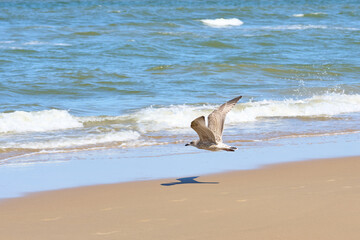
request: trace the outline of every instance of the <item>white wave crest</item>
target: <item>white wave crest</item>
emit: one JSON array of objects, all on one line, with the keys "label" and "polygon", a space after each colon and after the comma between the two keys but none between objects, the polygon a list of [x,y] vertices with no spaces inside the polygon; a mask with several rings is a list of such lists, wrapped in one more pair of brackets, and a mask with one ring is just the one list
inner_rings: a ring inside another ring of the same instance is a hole
[{"label": "white wave crest", "polygon": [[23,45],[45,45],[60,46],[71,46],[71,44],[63,43],[52,43],[48,42],[36,41],[31,41],[23,43]]},{"label": "white wave crest", "polygon": [[[212,112],[218,105],[175,105],[163,107],[147,107],[128,114],[116,116],[106,116],[76,117],[63,110],[50,110],[35,112],[17,112],[0,114],[0,133],[14,133],[41,132],[41,134],[30,133],[28,138],[23,134],[9,134],[0,139],[0,149],[7,151],[14,149],[67,151],[76,151],[84,149],[93,149],[119,147],[135,147],[159,144],[165,144],[176,135],[193,134],[190,124],[194,119],[200,116],[206,116]],[[286,117],[295,118],[332,117],[341,114],[360,113],[360,94],[351,95],[331,93],[333,94],[316,95],[312,97],[303,99],[267,100],[245,102],[241,100],[227,116],[225,123],[234,126],[241,125],[246,122],[256,122],[268,118],[281,118]],[[53,134],[49,131],[67,129],[80,128],[75,131],[65,131]]]},{"label": "white wave crest", "polygon": [[191,121],[200,115],[204,115],[208,114],[212,111],[213,107],[211,106],[193,106],[179,105],[177,106],[172,106],[160,108],[155,108],[151,107],[140,110],[132,115],[139,131],[144,133],[149,132],[153,132],[165,130],[172,130],[180,128],[188,128]]},{"label": "white wave crest", "polygon": [[55,43],[52,45],[57,46],[73,46],[71,44],[63,43]]},{"label": "white wave crest", "polygon": [[54,110],[47,110],[34,112],[30,112],[18,111],[10,113],[0,113],[0,133],[6,133],[10,132],[14,133],[29,132],[44,132],[48,131],[59,130],[83,127],[83,124],[77,120],[74,116],[70,115],[67,111],[63,110]]},{"label": "white wave crest", "polygon": [[[267,100],[256,102],[239,103],[235,107],[227,116],[227,122],[233,124],[252,121],[257,121],[262,118],[273,117],[316,117],[327,116],[329,117],[345,113],[360,112],[360,95],[330,94],[320,95],[300,100],[288,99],[280,101],[272,100]],[[197,117],[202,115],[207,116],[216,106],[192,106],[181,105],[162,108],[146,108],[130,115],[136,123],[138,130],[143,133],[155,131],[183,129],[189,129],[190,122]]]},{"label": "white wave crest", "polygon": [[23,44],[24,45],[43,45],[50,44],[48,42],[34,41],[30,41]]},{"label": "white wave crest", "polygon": [[325,16],[328,14],[320,12],[315,12],[313,13],[309,13],[305,14],[303,13],[297,14],[293,14],[293,17],[312,17],[321,16]]},{"label": "white wave crest", "polygon": [[328,29],[329,27],[325,25],[282,25],[278,26],[268,26],[262,27],[262,29],[273,30],[299,30],[316,29]]},{"label": "white wave crest", "polygon": [[16,41],[0,41],[0,44],[7,44],[14,43]]},{"label": "white wave crest", "polygon": [[260,29],[269,30],[276,30],[280,31],[289,30],[299,30],[318,29],[327,29],[338,30],[355,31],[359,31],[359,28],[347,27],[341,27],[322,25],[311,25],[313,24],[307,25],[296,24],[294,25],[287,25],[269,26],[265,26],[260,28]]},{"label": "white wave crest", "polygon": [[243,24],[244,23],[240,20],[236,18],[227,19],[221,18],[217,18],[219,19],[206,19],[200,20],[202,23],[208,26],[216,28],[230,27],[235,26],[239,26]]},{"label": "white wave crest", "polygon": [[205,115],[209,114],[214,108],[214,106],[208,105],[199,106],[179,105],[172,105],[170,106],[157,108],[152,106],[138,110],[132,113],[118,116],[102,116],[82,117],[78,119],[86,126],[110,124],[115,127],[120,128],[130,128],[144,134],[161,131],[175,131],[181,129],[188,129],[190,122],[200,114]]},{"label": "white wave crest", "polygon": [[293,14],[293,17],[304,17],[304,14]]},{"label": "white wave crest", "polygon": [[[174,105],[166,107],[148,107],[129,114],[117,116],[111,116],[75,117],[63,110],[48,110],[37,112],[22,112],[4,113],[0,114],[0,133],[15,132],[15,133],[28,132],[42,132],[75,128],[97,126],[113,126],[110,128],[133,130],[144,134],[161,131],[172,131],[188,129],[191,121],[197,117],[202,115],[206,116],[214,110],[218,105],[204,105],[200,106],[178,105]],[[256,121],[262,118],[273,117],[310,117],[333,116],[346,113],[360,112],[360,95],[332,94],[326,94],[324,95],[317,95],[306,99],[266,100],[254,102],[252,101],[244,103],[240,102],[228,115],[227,122],[232,124],[251,121]]]},{"label": "white wave crest", "polygon": [[[298,100],[292,99],[288,99],[280,101],[272,100],[266,100],[255,102],[250,101],[245,103],[239,102],[227,116],[227,123],[234,124],[245,122],[257,121],[262,118],[273,117],[318,117],[327,116],[329,117],[345,113],[360,112],[360,95],[330,94],[319,95],[304,99]],[[82,119],[84,122],[105,121],[126,122],[127,125],[131,124],[132,128],[144,134],[147,134],[152,132],[167,131],[184,133],[188,131],[191,132],[190,125],[191,121],[197,117],[202,115],[206,116],[212,112],[218,105],[188,106],[190,105],[175,105],[162,108],[149,107],[130,114],[114,117],[89,117]]]},{"label": "white wave crest", "polygon": [[320,95],[301,100],[288,99],[281,101],[267,100],[256,102],[249,102],[244,104],[228,114],[228,122],[236,124],[238,122],[255,121],[260,118],[273,117],[319,117],[324,116],[329,117],[341,114],[357,112],[360,112],[360,95],[329,94],[325,95]]}]

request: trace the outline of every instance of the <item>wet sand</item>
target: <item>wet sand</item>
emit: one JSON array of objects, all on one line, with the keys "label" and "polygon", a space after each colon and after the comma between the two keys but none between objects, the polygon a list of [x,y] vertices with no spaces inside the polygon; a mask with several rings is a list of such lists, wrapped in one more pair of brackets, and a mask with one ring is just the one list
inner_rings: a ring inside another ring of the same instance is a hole
[{"label": "wet sand", "polygon": [[21,198],[0,201],[0,239],[13,240],[37,240],[74,239],[78,240],[105,239],[167,239],[268,239],[322,239],[326,240],[337,239],[360,239],[360,157],[317,160],[273,165],[261,169],[202,176],[191,176],[186,178],[124,183],[67,189],[33,194]]}]

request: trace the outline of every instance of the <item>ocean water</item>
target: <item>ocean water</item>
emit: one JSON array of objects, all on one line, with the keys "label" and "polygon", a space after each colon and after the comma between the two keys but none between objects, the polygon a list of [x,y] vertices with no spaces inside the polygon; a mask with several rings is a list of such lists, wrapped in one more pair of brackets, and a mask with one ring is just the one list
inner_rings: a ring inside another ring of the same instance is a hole
[{"label": "ocean water", "polygon": [[192,120],[201,115],[207,115],[217,106],[239,95],[244,96],[227,117],[223,140],[241,149],[260,149],[277,144],[277,140],[300,141],[346,135],[351,142],[359,141],[360,125],[360,4],[356,1],[215,1],[168,1],[154,0],[118,1],[53,1],[49,0],[35,1],[0,1],[0,166],[37,162],[46,153],[46,161],[51,163],[53,154],[62,153],[80,157],[98,150],[121,149],[128,152],[144,149],[174,149],[178,153],[184,152],[183,144],[198,137],[189,126]]}]

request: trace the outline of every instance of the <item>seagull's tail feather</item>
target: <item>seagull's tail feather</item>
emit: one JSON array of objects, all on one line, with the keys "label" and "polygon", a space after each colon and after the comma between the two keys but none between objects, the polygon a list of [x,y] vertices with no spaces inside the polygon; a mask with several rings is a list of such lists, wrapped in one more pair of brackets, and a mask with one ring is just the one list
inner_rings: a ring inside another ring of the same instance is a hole
[{"label": "seagull's tail feather", "polygon": [[230,148],[225,148],[222,150],[233,152],[238,149],[235,147],[228,147]]}]

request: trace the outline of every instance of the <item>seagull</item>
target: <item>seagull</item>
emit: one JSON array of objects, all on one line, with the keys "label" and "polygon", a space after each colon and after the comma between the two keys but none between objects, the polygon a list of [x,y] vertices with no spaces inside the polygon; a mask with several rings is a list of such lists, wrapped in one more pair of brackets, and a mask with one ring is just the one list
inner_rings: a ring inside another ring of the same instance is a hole
[{"label": "seagull", "polygon": [[226,114],[232,109],[242,96],[239,96],[223,104],[218,108],[214,110],[211,114],[208,115],[208,126],[206,126],[205,121],[205,117],[201,116],[197,118],[191,122],[191,128],[198,134],[200,139],[195,141],[191,141],[190,143],[185,144],[185,146],[193,146],[202,149],[213,151],[218,151],[222,150],[229,151],[234,151],[238,148],[232,147],[227,145],[222,142],[222,136]]}]

